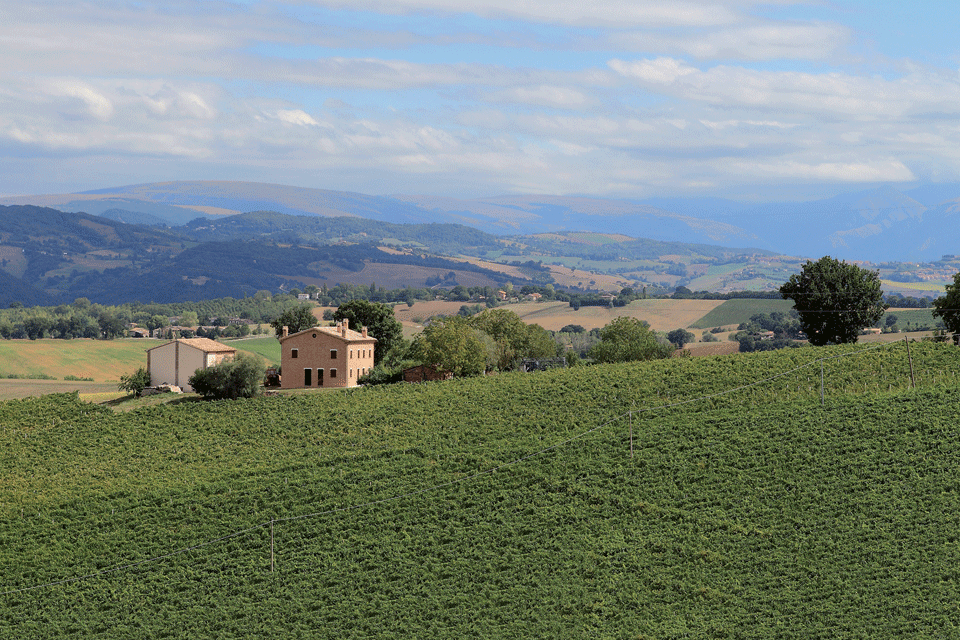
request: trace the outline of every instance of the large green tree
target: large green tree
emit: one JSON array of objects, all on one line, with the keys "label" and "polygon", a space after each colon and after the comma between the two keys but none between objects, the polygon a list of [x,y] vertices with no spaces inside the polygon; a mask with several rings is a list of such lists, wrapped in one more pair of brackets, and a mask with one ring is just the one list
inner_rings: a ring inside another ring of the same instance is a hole
[{"label": "large green tree", "polygon": [[415,340],[411,348],[412,357],[426,365],[436,365],[441,371],[451,371],[455,377],[475,376],[483,373],[488,362],[489,349],[492,344],[492,340],[462,317],[456,316],[432,321]]},{"label": "large green tree", "polygon": [[619,317],[600,330],[600,342],[590,350],[590,355],[595,361],[603,363],[637,361],[659,359],[668,357],[674,352],[674,347],[668,343],[659,341],[646,322],[630,317]]},{"label": "large green tree", "polygon": [[945,295],[937,298],[932,304],[934,308],[932,312],[932,316],[941,318],[948,330],[954,333],[960,333],[960,271],[953,276],[953,283],[945,286]]},{"label": "large green tree", "polygon": [[501,370],[514,369],[521,358],[544,358],[557,356],[557,343],[545,329],[535,324],[527,324],[513,311],[501,308],[487,310],[470,318],[467,322],[492,338],[496,346],[495,367]]},{"label": "large green tree", "polygon": [[368,330],[368,334],[377,340],[374,350],[374,361],[379,363],[389,351],[402,340],[402,324],[395,318],[392,306],[360,299],[356,299],[343,304],[334,312],[333,316],[336,321],[348,320],[350,328],[358,331],[365,326]]},{"label": "large green tree", "polygon": [[799,274],[795,274],[779,289],[783,298],[793,300],[801,325],[811,344],[820,346],[830,343],[839,344],[856,342],[862,329],[873,325],[880,320],[886,307],[884,303],[878,271],[872,271],[825,256],[815,262],[807,261]]},{"label": "large green tree", "polygon": [[284,326],[288,327],[289,334],[292,334],[313,327],[317,325],[317,320],[312,311],[314,307],[310,304],[303,304],[287,310],[282,313],[269,324],[274,328],[277,339],[281,337]]}]

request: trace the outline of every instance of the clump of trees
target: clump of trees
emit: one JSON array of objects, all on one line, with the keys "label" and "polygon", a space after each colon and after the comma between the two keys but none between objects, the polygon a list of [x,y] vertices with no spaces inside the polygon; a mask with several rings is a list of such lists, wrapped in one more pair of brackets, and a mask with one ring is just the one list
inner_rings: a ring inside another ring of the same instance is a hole
[{"label": "clump of trees", "polygon": [[235,359],[224,361],[212,367],[197,370],[187,381],[195,392],[206,398],[217,399],[231,399],[255,397],[261,393],[266,366],[262,358],[254,354],[241,352],[236,354]]},{"label": "clump of trees", "polygon": [[363,327],[367,327],[368,333],[377,340],[374,350],[374,362],[380,362],[402,339],[402,325],[395,317],[392,306],[385,304],[359,299],[341,304],[332,316],[335,321],[347,320],[351,329],[359,331]]},{"label": "clump of trees", "polygon": [[855,343],[863,328],[872,326],[880,320],[886,307],[883,297],[878,271],[871,271],[825,256],[815,262],[807,261],[799,274],[794,274],[779,290],[784,299],[792,299],[802,328],[812,345]]},{"label": "clump of trees", "polygon": [[668,341],[660,339],[649,327],[648,323],[632,317],[618,317],[599,331],[600,342],[591,349],[590,356],[595,362],[606,363],[640,361],[666,358],[672,355],[674,348]]}]

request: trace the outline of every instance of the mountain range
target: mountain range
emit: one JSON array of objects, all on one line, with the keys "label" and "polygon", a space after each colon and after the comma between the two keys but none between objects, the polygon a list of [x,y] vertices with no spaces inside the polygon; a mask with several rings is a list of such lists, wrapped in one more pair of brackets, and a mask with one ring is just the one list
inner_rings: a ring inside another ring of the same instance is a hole
[{"label": "mountain range", "polygon": [[394,223],[456,223],[497,235],[512,235],[575,231],[614,233],[656,240],[711,244],[731,248],[752,246],[781,254],[813,258],[828,255],[847,260],[925,262],[958,252],[960,201],[960,184],[929,185],[902,191],[888,185],[811,202],[777,202],[753,205],[716,198],[664,198],[635,201],[566,196],[510,195],[473,199],[412,195],[375,196],[356,193],[249,182],[185,181],[116,187],[81,193],[0,198],[0,204],[28,204],[52,207],[63,211],[84,212],[128,223],[178,226],[200,217],[212,218],[254,211],[269,211],[302,216],[347,216]]}]

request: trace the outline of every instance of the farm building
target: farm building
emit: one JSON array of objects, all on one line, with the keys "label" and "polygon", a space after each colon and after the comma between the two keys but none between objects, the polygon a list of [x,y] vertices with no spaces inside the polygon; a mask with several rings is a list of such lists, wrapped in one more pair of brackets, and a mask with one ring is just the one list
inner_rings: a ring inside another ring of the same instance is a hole
[{"label": "farm building", "polygon": [[419,365],[414,367],[408,368],[403,370],[403,378],[405,382],[417,382],[434,381],[449,380],[453,378],[452,372],[440,370],[438,366],[434,365]]},{"label": "farm building", "polygon": [[176,339],[147,351],[147,369],[150,375],[150,386],[170,384],[192,392],[192,388],[187,381],[197,369],[205,369],[234,358],[237,350],[216,341],[206,338]]},{"label": "farm building", "polygon": [[357,380],[375,366],[373,353],[376,339],[368,335],[366,326],[359,332],[349,329],[348,320],[333,327],[315,327],[292,334],[284,327],[280,338],[281,348],[281,388],[333,387],[357,387]]}]

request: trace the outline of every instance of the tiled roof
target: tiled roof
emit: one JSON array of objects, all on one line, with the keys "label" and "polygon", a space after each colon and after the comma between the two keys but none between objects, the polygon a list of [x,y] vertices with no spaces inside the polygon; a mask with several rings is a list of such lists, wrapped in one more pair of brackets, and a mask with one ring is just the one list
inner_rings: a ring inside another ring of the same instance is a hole
[{"label": "tiled roof", "polygon": [[153,348],[155,349],[177,342],[192,347],[205,353],[237,352],[237,349],[208,338],[199,337],[197,338],[181,338]]},{"label": "tiled roof", "polygon": [[280,338],[280,342],[295,336],[301,335],[308,332],[316,332],[321,333],[344,340],[348,342],[355,341],[377,341],[374,337],[368,334],[366,337],[360,332],[347,329],[345,338],[341,333],[340,327],[334,326],[326,326],[324,327],[313,327],[296,333],[290,334],[285,338]]}]

